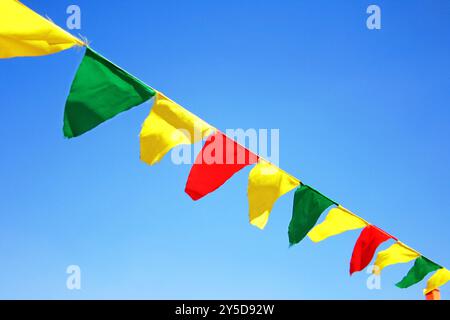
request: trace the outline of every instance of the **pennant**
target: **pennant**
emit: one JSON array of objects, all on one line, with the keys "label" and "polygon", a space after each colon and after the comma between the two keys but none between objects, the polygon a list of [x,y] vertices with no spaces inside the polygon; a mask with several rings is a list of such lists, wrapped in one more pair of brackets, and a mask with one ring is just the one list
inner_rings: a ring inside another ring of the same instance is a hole
[{"label": "pennant", "polygon": [[126,110],[143,103],[155,95],[155,91],[147,86],[139,80],[103,57],[87,46],[84,58],[79,67],[71,87],[70,92],[65,105],[64,122],[64,135],[69,138],[78,136],[92,129],[107,120]]},{"label": "pennant", "polygon": [[75,45],[84,46],[83,42],[62,29],[50,21],[41,16],[16,0],[0,0],[0,58],[8,58],[24,56],[40,56],[55,53],[69,48]]},{"label": "pennant", "polygon": [[315,225],[323,211],[332,205],[336,203],[310,187],[306,185],[301,185],[295,192],[292,218],[290,222],[288,230],[289,240],[291,246],[300,242]]},{"label": "pennant", "polygon": [[413,267],[409,270],[407,274],[400,282],[396,284],[397,287],[402,288],[407,288],[423,280],[428,273],[438,270],[442,267],[422,256],[416,259]]},{"label": "pennant", "polygon": [[380,244],[390,239],[398,240],[392,236],[381,230],[377,227],[373,225],[367,225],[362,231],[360,235],[355,244],[352,255],[350,265],[350,274],[354,274],[352,273],[363,270],[371,261],[376,250]]},{"label": "pennant", "polygon": [[186,184],[185,191],[193,200],[197,200],[214,191],[223,184],[237,172],[248,165],[255,164],[258,160],[258,156],[230,139],[220,132],[209,137],[192,167]]},{"label": "pennant", "polygon": [[428,280],[426,289],[424,289],[424,295],[425,295],[436,289],[437,289],[447,283],[450,279],[450,272],[449,270],[445,268],[441,268],[432,275]]},{"label": "pennant", "polygon": [[394,264],[402,263],[406,263],[410,261],[415,259],[421,255],[406,245],[399,241],[392,245],[387,249],[379,252],[374,265],[378,267],[375,272],[379,272],[387,266]]},{"label": "pennant", "polygon": [[250,171],[247,192],[249,204],[249,213],[250,223],[258,228],[263,229],[267,223],[271,211],[273,206],[279,197],[290,191],[299,185],[300,183],[297,179],[289,175],[269,162],[260,159],[257,165]]},{"label": "pennant", "polygon": [[352,213],[346,209],[339,205],[339,206],[330,210],[323,222],[316,226],[308,233],[308,237],[314,242],[319,242],[331,236],[337,235],[347,231],[363,228],[369,224],[366,221]]},{"label": "pennant", "polygon": [[154,104],[150,113],[143,125],[140,134],[140,159],[150,165],[152,165],[160,161],[166,153],[176,146],[184,144],[190,144],[201,141],[209,135],[214,132],[215,129],[205,122],[182,107],[158,92]]}]

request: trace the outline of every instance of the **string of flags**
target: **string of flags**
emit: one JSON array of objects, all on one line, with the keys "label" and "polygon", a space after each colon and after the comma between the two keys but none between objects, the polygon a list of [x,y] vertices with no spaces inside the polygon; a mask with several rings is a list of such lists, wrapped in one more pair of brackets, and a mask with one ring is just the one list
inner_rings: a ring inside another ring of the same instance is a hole
[{"label": "string of flags", "polygon": [[[414,261],[413,265],[406,275],[395,285],[400,288],[407,288],[421,281],[429,274],[435,272],[427,281],[425,295],[450,281],[450,271],[416,251],[385,231],[365,220],[278,167],[229,138],[223,133],[153,88],[127,72],[95,51],[82,41],[33,11],[17,0],[0,0],[0,58],[49,55],[76,46],[85,47],[85,52],[74,79],[65,106],[63,125],[63,135],[68,138],[78,137],[117,115],[143,103],[153,98],[153,106],[140,131],[140,159],[149,165],[157,164],[170,150],[179,145],[206,141],[190,171],[184,191],[196,201],[219,188],[236,173],[247,166],[253,165],[248,178],[249,219],[251,224],[261,229],[267,225],[273,205],[280,197],[294,190],[292,217],[287,231],[290,245],[296,245],[306,237],[316,243],[347,231],[362,229],[354,247],[350,263],[350,274],[360,271],[368,266],[380,245],[389,240],[395,241],[390,247],[376,254],[374,272],[378,273],[387,266]],[[329,209],[324,220],[318,224],[319,218]],[[215,161],[207,161],[213,153]]]}]

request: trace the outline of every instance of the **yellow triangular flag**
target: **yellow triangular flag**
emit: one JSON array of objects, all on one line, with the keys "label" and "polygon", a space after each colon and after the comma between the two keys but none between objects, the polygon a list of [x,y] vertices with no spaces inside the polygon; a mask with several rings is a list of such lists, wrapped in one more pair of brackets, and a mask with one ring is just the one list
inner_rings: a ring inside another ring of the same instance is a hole
[{"label": "yellow triangular flag", "polygon": [[387,249],[379,252],[374,265],[378,268],[374,268],[374,270],[377,269],[376,272],[380,272],[384,267],[394,264],[401,263],[405,263],[415,259],[421,255],[416,251],[399,241],[392,245]]},{"label": "yellow triangular flag", "polygon": [[248,189],[249,213],[250,223],[261,229],[263,229],[267,223],[270,212],[274,204],[279,197],[297,187],[301,183],[297,179],[289,175],[280,169],[268,162],[260,159],[258,163],[251,171],[249,175]]},{"label": "yellow triangular flag", "polygon": [[341,206],[339,206],[331,209],[323,222],[314,227],[308,234],[308,237],[314,242],[319,242],[331,236],[337,235],[347,231],[363,228],[369,224],[361,218],[360,218]]},{"label": "yellow triangular flag", "polygon": [[140,150],[141,160],[151,165],[160,161],[164,155],[177,145],[186,144],[190,144],[201,141],[216,130],[205,122],[182,107],[169,99],[159,92],[158,92],[155,98],[154,104],[149,115],[144,122],[140,134]]},{"label": "yellow triangular flag", "polygon": [[0,0],[0,58],[7,58],[23,56],[38,56],[52,54],[69,48],[75,45],[84,45],[83,42],[62,29],[50,21],[39,15],[18,1],[14,0]]},{"label": "yellow triangular flag", "polygon": [[450,272],[447,268],[442,268],[438,270],[428,279],[426,289],[424,289],[424,295],[425,295],[434,290],[442,286],[447,282],[450,280]]}]

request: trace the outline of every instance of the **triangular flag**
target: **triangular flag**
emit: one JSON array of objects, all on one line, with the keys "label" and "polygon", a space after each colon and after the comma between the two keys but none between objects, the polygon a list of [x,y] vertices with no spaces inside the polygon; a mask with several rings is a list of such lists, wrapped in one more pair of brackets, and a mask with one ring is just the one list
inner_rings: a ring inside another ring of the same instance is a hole
[{"label": "triangular flag", "polygon": [[376,259],[374,265],[378,268],[374,268],[375,272],[379,272],[387,266],[394,264],[402,263],[406,263],[410,261],[415,259],[421,255],[411,248],[399,241],[392,245],[387,249],[379,252]]},{"label": "triangular flag", "polygon": [[92,129],[107,120],[126,110],[143,103],[155,95],[155,91],[136,78],[117,66],[88,47],[74,79],[66,103],[64,117],[64,135],[69,138],[78,136]]},{"label": "triangular flag", "polygon": [[190,144],[201,141],[216,130],[205,122],[182,107],[169,99],[161,93],[157,93],[154,104],[149,115],[146,119],[142,127],[140,134],[140,159],[150,165],[152,165],[160,161],[167,152],[176,146],[184,144]]},{"label": "triangular flag", "polygon": [[314,242],[318,242],[324,240],[329,237],[340,234],[347,231],[363,228],[369,224],[364,220],[357,216],[341,206],[331,209],[323,222],[317,225],[308,233],[308,237]]},{"label": "triangular flag", "polygon": [[301,185],[295,192],[292,218],[289,225],[288,231],[289,241],[291,246],[300,242],[316,224],[323,211],[332,205],[338,205],[336,203],[312,188],[306,185]]},{"label": "triangular flag", "polygon": [[424,295],[425,295],[436,289],[437,289],[442,286],[450,280],[450,272],[447,268],[442,268],[438,270],[428,279],[426,289],[424,289]]},{"label": "triangular flag", "polygon": [[350,274],[362,270],[369,264],[373,257],[376,250],[380,244],[390,239],[398,240],[377,227],[373,225],[367,225],[362,231],[355,244],[352,255],[350,265]]},{"label": "triangular flag", "polygon": [[214,191],[222,185],[237,172],[246,166],[258,162],[258,156],[230,139],[220,132],[209,137],[206,142],[192,167],[186,184],[185,191],[193,200],[197,200]]},{"label": "triangular flag", "polygon": [[72,35],[30,9],[17,0],[0,0],[0,58],[7,58],[25,56],[40,56],[55,53],[69,48],[75,45],[84,46],[83,42]]},{"label": "triangular flag", "polygon": [[442,267],[422,256],[416,259],[413,267],[409,270],[407,274],[400,282],[396,284],[397,287],[402,288],[407,288],[423,280],[428,273],[438,270]]},{"label": "triangular flag", "polygon": [[250,223],[261,229],[263,229],[267,223],[272,208],[277,199],[286,193],[297,187],[300,183],[297,179],[289,175],[269,162],[260,159],[257,165],[250,171],[247,192],[249,204],[249,213]]}]

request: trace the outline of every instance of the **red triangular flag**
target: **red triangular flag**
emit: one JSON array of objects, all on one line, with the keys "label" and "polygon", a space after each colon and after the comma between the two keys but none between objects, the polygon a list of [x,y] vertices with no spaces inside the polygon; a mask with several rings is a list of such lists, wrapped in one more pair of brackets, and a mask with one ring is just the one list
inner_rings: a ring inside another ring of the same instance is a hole
[{"label": "red triangular flag", "polygon": [[237,172],[246,166],[258,162],[258,156],[230,139],[220,132],[209,137],[192,167],[186,184],[185,191],[193,200],[197,200],[214,191],[218,188]]},{"label": "red triangular flag", "polygon": [[376,250],[380,244],[390,239],[396,240],[396,238],[379,229],[379,228],[373,225],[367,225],[362,231],[354,247],[350,264],[350,274],[362,270],[369,264],[373,257]]}]

